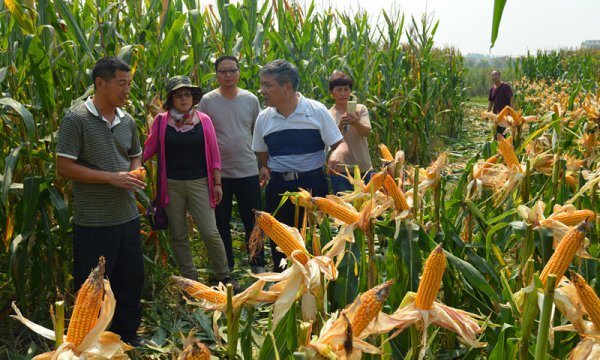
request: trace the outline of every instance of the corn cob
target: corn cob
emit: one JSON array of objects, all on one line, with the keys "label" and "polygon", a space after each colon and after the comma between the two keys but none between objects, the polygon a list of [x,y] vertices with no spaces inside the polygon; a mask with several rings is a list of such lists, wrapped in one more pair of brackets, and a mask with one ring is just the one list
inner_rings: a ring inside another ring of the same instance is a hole
[{"label": "corn cob", "polygon": [[446,266],[446,259],[441,244],[433,250],[426,261],[422,277],[421,278],[418,289],[415,302],[416,307],[423,310],[430,310],[439,290],[441,282]]},{"label": "corn cob", "polygon": [[384,171],[385,172],[379,172],[374,174],[363,190],[364,193],[369,193],[378,191],[382,186],[386,175],[388,174]]},{"label": "corn cob", "polygon": [[594,219],[595,215],[594,211],[587,209],[577,210],[570,212],[564,212],[556,214],[552,214],[548,219],[552,219],[560,222],[568,226],[574,226],[578,224],[584,220],[591,221]]},{"label": "corn cob", "polygon": [[354,210],[342,205],[337,203],[331,199],[320,197],[316,197],[313,199],[319,211],[320,211],[342,221],[347,224],[353,224],[357,222],[359,218],[359,214]]},{"label": "corn cob", "polygon": [[277,220],[269,213],[255,210],[257,226],[276,244],[287,257],[290,257],[295,250],[298,250],[304,253],[297,259],[304,264],[309,260],[307,251],[297,240],[283,224]]},{"label": "corn cob", "polygon": [[381,154],[382,159],[386,161],[393,161],[394,159],[390,151],[386,145],[382,143],[382,144],[379,145],[379,149]]},{"label": "corn cob", "polygon": [[76,347],[82,342],[85,337],[97,323],[100,312],[104,294],[104,286],[105,258],[101,255],[97,266],[91,272],[77,294],[73,313],[68,328],[66,341],[72,343]]},{"label": "corn cob", "polygon": [[138,178],[139,180],[144,181],[145,179],[146,173],[146,169],[142,167],[135,169],[130,171],[130,173]]},{"label": "corn cob", "polygon": [[507,139],[500,135],[498,137],[498,149],[503,158],[507,165],[511,169],[516,168],[518,172],[523,172],[520,164],[518,160],[513,146],[510,140]]},{"label": "corn cob", "polygon": [[596,293],[587,283],[583,277],[575,272],[571,271],[571,279],[573,283],[589,317],[597,330],[600,330],[600,299]]},{"label": "corn cob", "polygon": [[427,177],[428,179],[433,180],[437,180],[439,177],[442,170],[446,163],[447,159],[447,154],[445,153],[441,153],[435,161],[426,169]]},{"label": "corn cob", "polygon": [[360,295],[360,302],[356,310],[352,319],[351,326],[352,332],[354,337],[360,337],[360,335],[369,324],[379,313],[386,299],[389,294],[391,285],[393,284],[393,279],[377,286]]},{"label": "corn cob", "polygon": [[509,112],[510,106],[506,106],[497,114],[496,119],[497,117],[497,122],[499,122],[503,120]]},{"label": "corn cob", "polygon": [[575,227],[571,228],[557,246],[555,251],[544,268],[540,276],[540,279],[545,287],[546,285],[546,281],[549,274],[555,274],[557,279],[557,286],[573,259],[585,237],[585,232],[589,222],[584,220]]},{"label": "corn cob", "polygon": [[474,174],[473,177],[476,179],[485,174],[489,168],[490,168],[495,164],[496,164],[500,157],[500,156],[501,155],[497,154],[487,159],[477,170]]},{"label": "corn cob", "polygon": [[173,275],[172,278],[178,286],[179,286],[187,293],[191,296],[199,300],[206,300],[212,303],[217,304],[223,304],[227,303],[227,296],[222,292],[218,291],[199,282],[186,278]]},{"label": "corn cob", "polygon": [[407,202],[403,192],[397,185],[392,176],[386,176],[384,182],[384,187],[389,195],[393,198],[395,205],[398,210],[409,210],[409,206]]},{"label": "corn cob", "polygon": [[207,346],[199,341],[194,339],[183,351],[180,355],[178,360],[210,360],[211,354]]}]

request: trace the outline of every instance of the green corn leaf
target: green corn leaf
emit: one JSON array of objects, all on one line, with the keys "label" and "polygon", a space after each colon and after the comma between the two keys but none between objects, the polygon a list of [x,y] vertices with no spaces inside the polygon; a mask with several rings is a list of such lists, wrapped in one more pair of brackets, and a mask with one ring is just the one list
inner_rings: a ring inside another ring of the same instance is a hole
[{"label": "green corn leaf", "polygon": [[492,23],[492,28],[491,39],[490,50],[494,45],[498,36],[500,23],[505,5],[507,0],[494,0],[494,7]]},{"label": "green corn leaf", "polygon": [[54,2],[56,7],[67,24],[68,29],[70,34],[77,40],[77,43],[83,50],[87,55],[93,58],[93,55],[84,34],[68,6],[63,0],[55,0]]},{"label": "green corn leaf", "polygon": [[25,106],[17,101],[11,98],[2,98],[0,101],[0,105],[8,106],[18,113],[23,120],[23,122],[29,142],[33,143],[35,139],[35,122],[33,116]]}]

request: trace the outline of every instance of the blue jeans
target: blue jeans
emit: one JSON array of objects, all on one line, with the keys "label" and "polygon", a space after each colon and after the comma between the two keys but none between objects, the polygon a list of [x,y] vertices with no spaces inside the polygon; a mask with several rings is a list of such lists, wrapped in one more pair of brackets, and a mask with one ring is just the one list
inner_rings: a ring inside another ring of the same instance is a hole
[{"label": "blue jeans", "polygon": [[[353,191],[354,189],[353,185],[348,181],[346,177],[339,175],[330,175],[330,180],[333,194],[337,194],[338,192],[347,191]],[[365,173],[361,173],[361,177],[364,177],[364,184],[368,183],[372,175],[372,171],[368,171]]]}]

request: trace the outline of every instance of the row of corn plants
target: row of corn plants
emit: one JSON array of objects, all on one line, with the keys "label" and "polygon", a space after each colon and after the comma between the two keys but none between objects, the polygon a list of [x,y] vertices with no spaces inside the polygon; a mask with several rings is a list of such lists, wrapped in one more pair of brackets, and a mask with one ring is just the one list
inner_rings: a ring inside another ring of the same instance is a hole
[{"label": "row of corn plants", "polygon": [[578,49],[570,50],[566,49],[556,50],[539,51],[534,55],[529,53],[525,56],[514,59],[513,65],[517,74],[521,74],[528,79],[533,80],[570,80],[574,86],[582,87],[586,90],[591,90],[597,87],[600,80],[600,50],[596,49]]}]

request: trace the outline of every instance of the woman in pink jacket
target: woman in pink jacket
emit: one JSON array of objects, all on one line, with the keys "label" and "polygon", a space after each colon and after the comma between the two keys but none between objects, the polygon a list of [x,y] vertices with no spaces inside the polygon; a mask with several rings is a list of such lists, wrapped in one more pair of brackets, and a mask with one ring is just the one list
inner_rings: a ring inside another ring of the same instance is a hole
[{"label": "woman in pink jacket", "polygon": [[220,169],[221,165],[215,132],[210,117],[194,109],[202,97],[202,90],[193,84],[188,76],[175,76],[167,81],[167,97],[163,107],[168,111],[156,115],[146,142],[142,160],[146,161],[157,153],[160,161],[158,180],[162,190],[160,205],[164,207],[168,218],[172,249],[178,267],[183,276],[194,280],[198,280],[198,273],[193,261],[188,237],[187,210],[192,215],[201,237],[205,242],[210,261],[214,269],[217,281],[233,283],[237,287],[230,274],[224,246],[219,234],[216,224],[214,208],[221,200],[222,194]]}]

